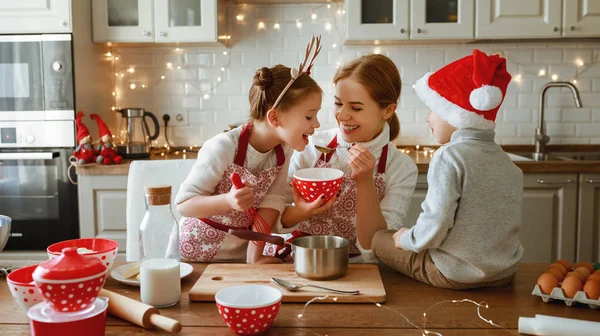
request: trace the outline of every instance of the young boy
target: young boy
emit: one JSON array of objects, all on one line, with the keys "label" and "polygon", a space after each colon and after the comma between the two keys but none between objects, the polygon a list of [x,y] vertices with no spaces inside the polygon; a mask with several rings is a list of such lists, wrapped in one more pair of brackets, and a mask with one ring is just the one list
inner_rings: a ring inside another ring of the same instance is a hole
[{"label": "young boy", "polygon": [[417,81],[414,87],[417,94],[430,111],[426,119],[437,141],[444,145],[434,155],[428,170],[428,191],[422,206],[423,210],[413,228],[402,228],[396,232],[386,230],[378,231],[372,240],[373,251],[381,262],[412,278],[436,287],[460,290],[469,288],[502,286],[512,280],[523,251],[517,236],[520,228],[523,183],[521,170],[517,168],[494,140],[495,119],[512,76],[506,70],[506,60],[497,55],[489,56],[475,49],[473,54],[456,61],[433,73],[429,73]]}]

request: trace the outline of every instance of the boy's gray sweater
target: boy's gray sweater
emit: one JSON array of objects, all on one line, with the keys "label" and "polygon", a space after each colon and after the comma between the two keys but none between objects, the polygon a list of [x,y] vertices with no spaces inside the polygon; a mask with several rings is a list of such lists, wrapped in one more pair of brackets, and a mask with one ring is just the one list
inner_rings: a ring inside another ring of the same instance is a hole
[{"label": "boy's gray sweater", "polygon": [[523,184],[522,172],[494,140],[494,130],[460,129],[452,134],[450,143],[440,148],[434,155],[428,170],[428,192],[422,206],[422,211],[415,226],[402,235],[400,242],[403,249],[418,252],[429,249],[433,261],[442,274],[452,280],[466,284],[493,281],[507,277],[515,272],[524,250],[518,239],[518,233],[520,228]]}]

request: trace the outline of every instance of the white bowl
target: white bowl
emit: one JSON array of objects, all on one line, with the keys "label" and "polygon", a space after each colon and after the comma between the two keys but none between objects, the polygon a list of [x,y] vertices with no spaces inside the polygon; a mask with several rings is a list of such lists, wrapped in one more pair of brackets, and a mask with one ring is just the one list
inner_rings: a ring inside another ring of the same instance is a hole
[{"label": "white bowl", "polygon": [[340,170],[333,168],[306,168],[298,170],[294,173],[294,178],[302,181],[319,182],[330,181],[339,179],[343,177],[344,173]]},{"label": "white bowl", "polygon": [[282,295],[281,291],[273,287],[264,285],[240,285],[225,288],[221,290],[215,295],[215,299],[218,304],[229,307],[242,308],[257,308],[272,305],[282,300]]}]

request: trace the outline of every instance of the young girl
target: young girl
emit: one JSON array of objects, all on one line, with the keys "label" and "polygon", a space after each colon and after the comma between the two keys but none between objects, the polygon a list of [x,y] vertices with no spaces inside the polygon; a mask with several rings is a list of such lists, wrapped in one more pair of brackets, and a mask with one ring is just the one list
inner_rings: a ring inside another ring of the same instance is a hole
[{"label": "young girl", "polygon": [[[350,241],[350,254],[352,262],[371,262],[376,260],[370,251],[372,237],[379,230],[389,228],[400,228],[403,224],[417,178],[417,168],[413,161],[406,155],[397,150],[392,142],[399,134],[399,121],[395,113],[401,90],[401,82],[398,70],[390,59],[381,55],[368,55],[359,58],[340,68],[334,78],[337,128],[318,132],[311,137],[310,146],[301,153],[295,153],[290,164],[289,180],[297,169],[313,167],[332,167],[345,172],[340,192],[324,205],[320,198],[309,204],[301,198],[294,186],[291,190],[294,204],[287,206],[281,220],[282,228],[295,229],[292,236],[313,235],[331,235],[342,236]],[[338,148],[327,155],[322,154],[313,145],[326,146],[332,148],[339,146],[349,148]],[[275,253],[281,257],[287,254],[287,250],[281,249]]]},{"label": "young girl", "polygon": [[[198,154],[198,158],[191,172],[182,185],[176,198],[177,208],[182,216],[180,239],[182,258],[192,261],[246,261],[250,263],[276,263],[282,260],[262,255],[263,244],[250,243],[227,233],[229,229],[245,229],[248,225],[247,210],[254,207],[270,226],[276,221],[285,206],[285,187],[289,160],[293,150],[302,151],[308,143],[308,138],[319,125],[317,115],[321,105],[322,91],[315,81],[302,71],[293,79],[290,68],[280,65],[270,68],[263,67],[256,72],[249,95],[251,120],[248,124],[214,137],[206,142]],[[245,185],[242,189],[233,188],[230,176],[235,172],[240,175]],[[252,230],[258,230],[254,224]]]}]

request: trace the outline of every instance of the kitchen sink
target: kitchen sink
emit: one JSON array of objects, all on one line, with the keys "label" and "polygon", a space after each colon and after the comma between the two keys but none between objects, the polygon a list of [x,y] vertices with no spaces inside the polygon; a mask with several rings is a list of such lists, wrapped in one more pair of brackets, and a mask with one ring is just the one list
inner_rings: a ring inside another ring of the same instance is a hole
[{"label": "kitchen sink", "polygon": [[[554,153],[552,155],[543,153],[527,152],[520,152],[516,153],[509,153],[509,155],[513,161],[560,161],[569,160],[569,158],[556,156]],[[515,156],[523,158],[521,159],[515,158]]]},{"label": "kitchen sink", "polygon": [[600,152],[553,152],[552,155],[557,157],[566,159],[570,160],[583,161],[600,161]]}]

